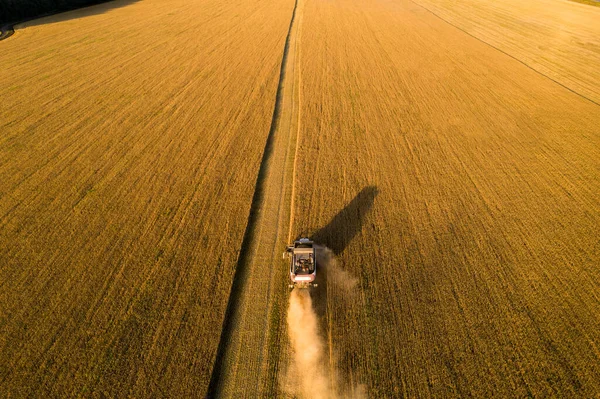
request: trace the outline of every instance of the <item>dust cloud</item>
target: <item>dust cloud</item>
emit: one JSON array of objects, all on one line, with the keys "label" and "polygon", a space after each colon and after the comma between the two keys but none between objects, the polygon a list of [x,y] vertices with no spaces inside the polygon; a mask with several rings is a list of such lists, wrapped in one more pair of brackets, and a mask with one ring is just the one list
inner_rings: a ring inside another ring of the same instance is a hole
[{"label": "dust cloud", "polygon": [[[291,346],[291,359],[282,388],[287,394],[304,398],[362,398],[367,397],[364,393],[364,386],[346,387],[344,383],[339,380],[336,370],[332,370],[327,364],[326,346],[319,330],[319,317],[313,305],[311,290],[294,288],[290,296],[287,317],[288,336]],[[338,266],[332,251],[325,247],[319,246],[317,250],[317,277],[322,276],[320,285],[318,289],[325,290],[324,280],[340,289],[342,296],[354,295],[358,280]],[[320,297],[315,295],[315,301]]]},{"label": "dust cloud", "polygon": [[317,316],[312,307],[312,301],[309,290],[295,288],[291,294],[287,317],[289,339],[292,347],[292,363],[289,370],[287,380],[289,390],[301,395],[302,397],[319,399],[332,397],[332,392],[329,381],[329,377],[324,362],[324,345],[318,330],[318,321]]},{"label": "dust cloud", "polygon": [[358,279],[350,274],[350,273],[342,269],[338,264],[333,251],[326,247],[322,246],[316,246],[317,254],[317,264],[320,271],[326,273],[328,284],[335,286],[335,288],[340,290],[342,295],[342,299],[348,299],[354,297],[356,294],[356,288],[358,283]]}]

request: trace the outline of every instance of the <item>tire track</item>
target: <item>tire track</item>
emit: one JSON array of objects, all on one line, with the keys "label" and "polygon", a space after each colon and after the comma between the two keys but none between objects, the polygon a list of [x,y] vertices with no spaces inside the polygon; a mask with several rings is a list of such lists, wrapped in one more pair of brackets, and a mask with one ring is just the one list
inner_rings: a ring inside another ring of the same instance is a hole
[{"label": "tire track", "polygon": [[291,202],[297,134],[298,106],[296,99],[298,94],[298,83],[296,79],[296,61],[298,37],[298,19],[302,18],[299,6],[300,0],[296,0],[294,6],[283,53],[279,80],[271,126],[263,154],[256,183],[246,230],[244,235],[225,316],[216,358],[207,394],[208,397],[259,397],[272,396],[274,392],[265,392],[277,384],[272,381],[266,381],[274,378],[267,354],[269,339],[269,327],[272,313],[279,311],[272,307],[274,291],[285,283],[286,274],[280,257],[288,238],[291,221]]},{"label": "tire track", "polygon": [[454,28],[462,32],[480,42],[500,52],[518,62],[533,71],[546,78],[574,94],[596,105],[600,106],[600,104],[594,100],[562,83],[554,78],[530,65],[526,62],[504,50],[492,44],[473,34],[453,23],[427,7],[417,2],[419,1],[409,0],[414,4],[420,7]]}]

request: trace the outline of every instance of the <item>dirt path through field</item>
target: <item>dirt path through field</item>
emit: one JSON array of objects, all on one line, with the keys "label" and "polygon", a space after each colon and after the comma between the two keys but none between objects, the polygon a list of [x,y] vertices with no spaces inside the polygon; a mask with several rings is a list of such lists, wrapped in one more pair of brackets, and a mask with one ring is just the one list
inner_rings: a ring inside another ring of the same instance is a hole
[{"label": "dirt path through field", "polygon": [[277,381],[269,362],[268,349],[270,329],[270,320],[279,309],[273,310],[273,296],[276,289],[284,284],[286,277],[281,254],[288,239],[291,221],[290,215],[294,168],[294,162],[298,128],[298,84],[296,71],[299,23],[302,14],[300,1],[296,0],[283,55],[276,101],[271,128],[262,159],[248,222],[233,283],[216,360],[208,393],[210,397],[263,397]]}]

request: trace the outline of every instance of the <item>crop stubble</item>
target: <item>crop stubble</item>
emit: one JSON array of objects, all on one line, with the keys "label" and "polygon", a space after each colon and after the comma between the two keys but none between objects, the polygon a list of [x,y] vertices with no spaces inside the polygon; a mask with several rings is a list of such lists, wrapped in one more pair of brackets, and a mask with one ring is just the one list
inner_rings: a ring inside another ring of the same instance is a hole
[{"label": "crop stubble", "polygon": [[104,395],[111,397],[161,395],[172,397],[202,396],[207,389],[239,248],[246,223],[260,160],[271,121],[283,45],[293,4],[289,2],[232,1],[146,1],[135,3],[110,3],[31,22],[0,46],[0,96],[3,102],[0,117],[0,392],[18,397]]},{"label": "crop stubble", "polygon": [[227,309],[226,319],[219,346],[219,352],[208,392],[209,396],[239,398],[271,397],[278,389],[280,364],[286,357],[281,355],[281,338],[284,333],[284,313],[288,276],[280,255],[290,239],[292,221],[290,216],[293,192],[293,176],[295,172],[295,153],[298,130],[298,82],[297,63],[300,27],[302,19],[303,1],[296,1],[291,18],[282,61],[279,85],[271,127],[257,181],[251,209],[251,215],[244,240]]},{"label": "crop stubble", "polygon": [[477,0],[414,0],[432,12],[461,29],[479,39],[518,59],[527,65],[572,90],[600,104],[600,68],[600,47],[598,39],[600,35],[600,9],[572,2],[553,0],[540,0],[524,2],[516,0],[508,0],[488,2]]},{"label": "crop stubble", "polygon": [[[332,366],[342,374],[342,380],[366,383],[369,396],[458,396],[495,397],[594,396],[600,392],[600,323],[599,276],[600,196],[600,107],[451,25],[411,1],[306,0],[302,47],[301,125],[294,218],[298,231],[317,232],[323,243],[340,250],[340,265],[359,279],[357,296],[349,302],[335,285],[327,285],[325,323]],[[568,58],[552,57],[553,78],[591,97],[600,84],[597,71],[576,79],[595,66],[586,55],[567,46]],[[578,28],[564,33],[560,26],[543,25],[546,31],[563,36],[553,54],[561,50],[560,43],[584,40],[597,47],[598,36],[577,37]],[[562,2],[527,2],[554,16],[562,11]],[[512,46],[518,33],[495,37],[495,47]],[[479,8],[457,9],[454,18],[477,18]],[[377,197],[358,195],[362,188],[377,186]],[[585,20],[581,32],[597,29]],[[507,29],[520,25],[508,17]],[[538,38],[540,46],[549,41],[547,35]],[[537,40],[533,34],[526,45],[533,46]],[[493,23],[486,34],[496,34]]]}]

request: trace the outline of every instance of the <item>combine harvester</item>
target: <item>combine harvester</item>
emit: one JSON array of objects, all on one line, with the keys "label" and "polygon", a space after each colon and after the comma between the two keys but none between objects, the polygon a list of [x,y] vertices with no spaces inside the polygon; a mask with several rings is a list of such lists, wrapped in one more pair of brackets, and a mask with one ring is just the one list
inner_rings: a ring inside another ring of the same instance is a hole
[{"label": "combine harvester", "polygon": [[316,250],[313,241],[307,238],[301,238],[296,240],[293,245],[287,247],[283,255],[284,260],[287,257],[291,258],[290,269],[290,277],[291,283],[288,287],[292,288],[296,287],[301,288],[318,287],[314,282],[316,275],[316,270],[317,266],[316,259]]}]

